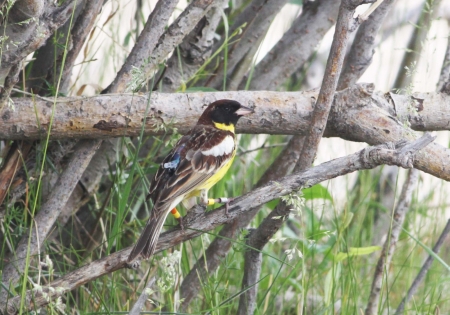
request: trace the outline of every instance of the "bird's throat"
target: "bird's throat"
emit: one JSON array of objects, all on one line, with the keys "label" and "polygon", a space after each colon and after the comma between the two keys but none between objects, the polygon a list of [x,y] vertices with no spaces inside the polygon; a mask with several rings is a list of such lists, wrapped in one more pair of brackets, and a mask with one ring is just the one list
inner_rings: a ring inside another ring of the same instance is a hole
[{"label": "bird's throat", "polygon": [[221,123],[214,122],[214,125],[217,129],[229,131],[233,133],[235,133],[235,126],[233,124],[229,124]]}]

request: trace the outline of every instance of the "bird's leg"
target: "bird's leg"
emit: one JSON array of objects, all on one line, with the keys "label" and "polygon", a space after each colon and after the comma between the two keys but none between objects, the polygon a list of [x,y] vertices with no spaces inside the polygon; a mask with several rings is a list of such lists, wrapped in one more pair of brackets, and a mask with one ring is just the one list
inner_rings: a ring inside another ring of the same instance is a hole
[{"label": "bird's leg", "polygon": [[208,206],[213,205],[217,203],[225,204],[225,213],[228,218],[229,216],[229,203],[233,201],[235,199],[233,198],[221,197],[223,198],[208,199]]},{"label": "bird's leg", "polygon": [[225,204],[225,213],[228,218],[229,215],[229,203],[235,199],[233,198],[229,198],[225,197],[212,199],[213,198],[208,198],[207,192],[206,190],[202,190],[200,196],[200,200],[201,204],[206,205],[204,206],[209,206],[213,205],[217,203]]},{"label": "bird's leg", "polygon": [[184,230],[183,218],[180,214],[176,208],[173,208],[171,211],[171,213],[173,216],[179,223],[181,230]]}]

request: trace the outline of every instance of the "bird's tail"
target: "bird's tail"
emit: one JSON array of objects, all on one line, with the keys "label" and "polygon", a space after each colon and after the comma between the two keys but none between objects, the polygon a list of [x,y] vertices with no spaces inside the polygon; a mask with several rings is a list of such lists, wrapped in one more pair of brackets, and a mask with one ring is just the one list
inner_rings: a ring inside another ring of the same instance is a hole
[{"label": "bird's tail", "polygon": [[151,212],[150,217],[146,225],[134,247],[131,252],[128,258],[128,262],[131,262],[135,259],[141,254],[142,258],[147,259],[154,253],[159,237],[161,231],[164,223],[169,212],[171,212],[166,209],[157,209],[154,207]]}]

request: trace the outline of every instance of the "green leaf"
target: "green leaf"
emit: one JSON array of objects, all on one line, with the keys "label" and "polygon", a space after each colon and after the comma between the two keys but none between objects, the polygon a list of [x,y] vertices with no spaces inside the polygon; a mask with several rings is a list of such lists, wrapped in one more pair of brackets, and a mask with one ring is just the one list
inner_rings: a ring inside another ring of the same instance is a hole
[{"label": "green leaf", "polygon": [[335,255],[334,260],[337,262],[341,261],[347,258],[348,257],[358,256],[367,255],[379,250],[381,250],[381,246],[371,246],[367,247],[359,247],[355,248],[351,247],[348,250],[348,252],[340,252]]},{"label": "green leaf", "polygon": [[192,87],[185,89],[184,93],[185,92],[215,92],[219,91],[215,89],[210,87]]},{"label": "green leaf", "polygon": [[319,199],[323,199],[333,201],[331,195],[327,189],[319,184],[302,190],[303,196],[305,200]]}]

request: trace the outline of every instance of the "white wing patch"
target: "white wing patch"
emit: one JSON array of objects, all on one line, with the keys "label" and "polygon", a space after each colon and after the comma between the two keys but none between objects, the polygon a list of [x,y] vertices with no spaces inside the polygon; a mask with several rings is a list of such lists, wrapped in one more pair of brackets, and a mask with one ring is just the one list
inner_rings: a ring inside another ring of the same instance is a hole
[{"label": "white wing patch", "polygon": [[209,156],[211,155],[216,157],[230,154],[234,149],[235,145],[234,138],[231,136],[226,136],[222,142],[208,150],[202,152],[203,155]]}]

